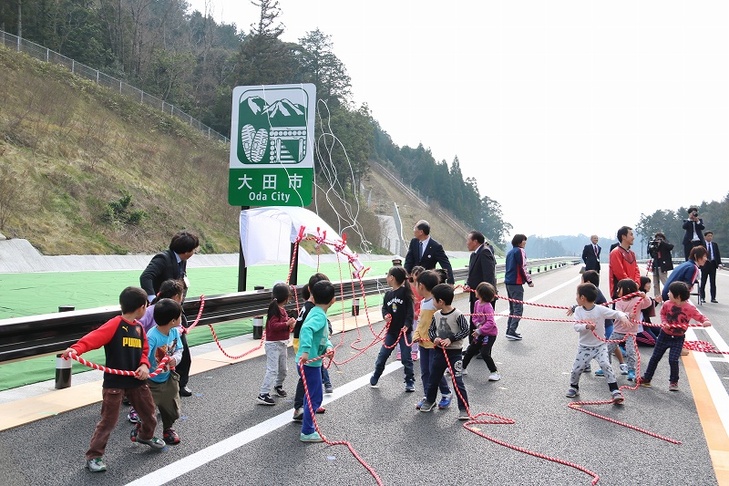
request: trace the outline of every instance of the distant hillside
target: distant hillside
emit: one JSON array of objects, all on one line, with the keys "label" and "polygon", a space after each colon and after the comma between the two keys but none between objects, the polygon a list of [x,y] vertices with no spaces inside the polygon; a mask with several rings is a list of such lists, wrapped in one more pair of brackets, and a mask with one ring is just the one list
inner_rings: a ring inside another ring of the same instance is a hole
[{"label": "distant hillside", "polygon": [[375,213],[391,216],[394,214],[394,205],[397,204],[403,227],[403,236],[406,244],[413,237],[412,229],[420,219],[426,219],[431,225],[431,233],[434,239],[443,245],[446,250],[459,251],[466,251],[465,240],[468,229],[463,226],[441,217],[433,210],[431,205],[426,204],[412,197],[395,185],[389,175],[379,170],[372,168],[362,182],[364,189],[362,196],[365,200],[369,201]]}]

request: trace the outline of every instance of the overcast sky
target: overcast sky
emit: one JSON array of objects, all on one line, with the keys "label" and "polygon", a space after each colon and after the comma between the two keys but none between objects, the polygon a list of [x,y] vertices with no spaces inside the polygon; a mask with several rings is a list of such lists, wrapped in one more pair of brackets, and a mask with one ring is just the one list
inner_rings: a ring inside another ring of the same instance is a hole
[{"label": "overcast sky", "polygon": [[[641,215],[724,199],[729,192],[729,4],[725,1],[496,1],[366,0],[279,0],[285,32],[281,39],[291,42],[318,28],[332,39],[333,49],[351,76],[355,104],[368,103],[374,117],[398,146],[424,144],[437,161],[459,159],[464,177],[476,177],[481,195],[498,201],[513,233],[543,236],[584,233],[612,237],[621,225],[635,226]],[[214,18],[248,32],[260,11],[246,0],[207,0]],[[206,0],[188,0],[194,9],[204,11]]]}]

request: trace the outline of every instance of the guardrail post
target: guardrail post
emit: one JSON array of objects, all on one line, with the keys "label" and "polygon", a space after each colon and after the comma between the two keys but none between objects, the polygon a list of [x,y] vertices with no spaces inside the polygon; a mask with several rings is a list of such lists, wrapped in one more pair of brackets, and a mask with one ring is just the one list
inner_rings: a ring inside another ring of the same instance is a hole
[{"label": "guardrail post", "polygon": [[[56,357],[55,384],[55,389],[61,389],[71,387],[71,375],[72,363],[71,359],[63,359],[61,354],[57,354]],[[75,306],[64,305],[66,306],[58,306],[58,312],[66,312],[75,310]]]},{"label": "guardrail post", "polygon": [[253,339],[258,340],[262,338],[263,334],[263,316],[257,316],[253,318]]},{"label": "guardrail post", "polygon": [[62,358],[62,354],[57,354],[56,357],[55,384],[55,389],[60,389],[67,388],[71,386],[71,380],[72,372],[71,374],[72,363],[71,359],[66,359]]}]

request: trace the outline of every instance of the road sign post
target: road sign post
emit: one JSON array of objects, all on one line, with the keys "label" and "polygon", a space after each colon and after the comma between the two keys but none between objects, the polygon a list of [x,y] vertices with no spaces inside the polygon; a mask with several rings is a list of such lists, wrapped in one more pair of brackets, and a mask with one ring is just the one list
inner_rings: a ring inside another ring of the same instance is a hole
[{"label": "road sign post", "polygon": [[[314,170],[314,121],[316,98],[316,90],[313,84],[293,85],[239,86],[233,89],[229,167],[229,204],[246,208],[253,206],[308,206],[312,201]],[[246,284],[245,259],[240,249],[238,291],[244,291]],[[297,284],[298,257],[292,262],[293,266],[290,283]],[[294,244],[290,253],[293,259]]]}]

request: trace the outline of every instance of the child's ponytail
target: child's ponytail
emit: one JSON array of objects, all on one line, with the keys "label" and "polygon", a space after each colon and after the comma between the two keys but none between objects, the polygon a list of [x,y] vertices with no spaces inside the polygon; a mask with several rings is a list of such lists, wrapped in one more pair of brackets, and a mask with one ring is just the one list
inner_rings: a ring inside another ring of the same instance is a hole
[{"label": "child's ponytail", "polygon": [[267,314],[267,319],[280,315],[279,306],[285,304],[288,300],[290,296],[290,291],[289,286],[285,283],[279,283],[275,284],[272,290],[272,300],[269,306]]}]

